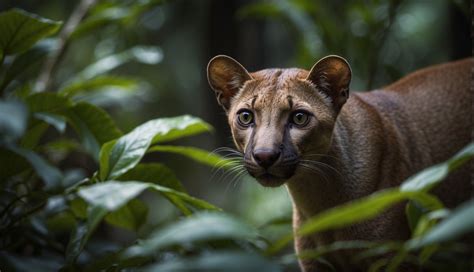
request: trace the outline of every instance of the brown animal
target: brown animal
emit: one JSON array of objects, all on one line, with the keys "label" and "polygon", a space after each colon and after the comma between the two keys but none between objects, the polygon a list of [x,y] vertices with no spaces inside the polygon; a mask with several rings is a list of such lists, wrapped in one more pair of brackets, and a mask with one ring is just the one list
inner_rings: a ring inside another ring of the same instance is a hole
[{"label": "brown animal", "polygon": [[[324,210],[367,195],[385,188],[396,186],[413,174],[429,166],[446,160],[470,142],[470,133],[472,110],[470,87],[473,58],[431,67],[415,72],[384,88],[370,92],[349,94],[351,71],[349,65],[342,57],[328,56],[317,62],[309,72],[301,69],[268,69],[250,73],[234,59],[226,56],[216,56],[208,64],[208,79],[220,105],[225,109],[237,149],[243,153],[244,164],[249,173],[264,186],[277,186],[285,184],[292,198],[294,210],[293,224],[295,230],[307,219]],[[409,238],[410,233],[404,213],[404,205],[398,205],[374,219],[346,228],[315,235],[307,238],[296,238],[296,252],[340,240],[401,240]],[[437,188],[441,200],[450,207],[470,198],[469,170],[465,166]],[[340,271],[354,271],[355,267],[350,263],[349,252],[341,252],[330,256],[330,261]],[[302,261],[301,266],[304,271],[313,271],[319,267],[315,261]]]}]

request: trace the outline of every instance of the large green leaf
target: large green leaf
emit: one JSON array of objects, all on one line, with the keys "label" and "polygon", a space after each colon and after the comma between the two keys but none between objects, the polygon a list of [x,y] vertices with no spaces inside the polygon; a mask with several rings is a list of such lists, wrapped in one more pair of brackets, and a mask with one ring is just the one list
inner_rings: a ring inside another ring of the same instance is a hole
[{"label": "large green leaf", "polygon": [[45,37],[53,34],[58,30],[61,25],[61,22],[54,21],[47,19],[38,16],[19,9],[13,9],[8,11],[0,13],[0,51],[5,55],[15,54],[26,50],[33,46],[37,41]]},{"label": "large green leaf", "polygon": [[[139,164],[118,178],[118,180],[138,180],[142,181],[156,184],[173,189],[174,190],[182,192],[186,192],[184,187],[175,175],[172,170],[164,165],[157,163],[149,163],[145,164]],[[187,215],[191,214],[191,212],[180,198],[174,195],[163,195],[185,214]]]},{"label": "large green leaf", "polygon": [[[78,134],[85,149],[97,159],[98,159],[101,145],[109,141],[119,137],[123,135],[107,112],[98,107],[88,103],[82,102],[75,104],[67,97],[54,93],[48,93],[44,92],[31,95],[26,98],[26,102],[31,112],[35,113],[39,113],[44,117],[46,116],[51,117],[56,115],[65,116]],[[45,121],[56,121],[55,123],[49,122],[55,125],[60,125],[58,117],[54,119],[49,118],[48,120],[41,119]]]},{"label": "large green leaf", "polygon": [[185,156],[194,160],[200,163],[208,165],[212,167],[223,166],[221,167],[229,168],[236,165],[236,164],[233,160],[225,159],[218,155],[213,154],[208,151],[193,147],[176,146],[164,145],[157,145],[151,147],[147,152],[164,152],[173,153]]},{"label": "large green leaf", "polygon": [[144,190],[149,189],[159,192],[167,196],[175,197],[197,209],[214,210],[219,210],[218,208],[202,200],[192,197],[185,193],[181,192],[165,187],[156,184],[136,181],[108,181],[88,186],[81,187],[77,194],[92,206],[98,206],[102,207],[108,211],[113,211],[118,209],[143,192]]},{"label": "large green leaf", "polygon": [[147,256],[151,255],[166,247],[177,245],[182,245],[201,242],[227,239],[251,240],[257,238],[258,234],[255,229],[232,217],[223,213],[199,213],[172,224],[151,234],[150,237],[140,242],[138,245],[132,246],[123,253],[123,258],[131,258]]},{"label": "large green leaf", "polygon": [[112,225],[135,231],[136,231],[145,223],[148,213],[148,208],[145,203],[138,199],[132,199],[131,201],[117,210],[112,212],[105,217],[106,222]]},{"label": "large green leaf", "polygon": [[447,161],[436,165],[426,169],[422,171],[405,181],[400,187],[402,191],[427,191],[447,177],[448,174],[462,165],[466,162],[474,157],[474,142],[468,145]]},{"label": "large green leaf", "polygon": [[121,137],[114,143],[107,143],[102,149],[100,153],[100,176],[101,180],[114,179],[118,177],[137,165],[152,143],[176,139],[200,133],[211,129],[210,125],[195,117],[186,115],[182,116],[169,118],[162,118],[149,121],[137,127],[129,133]]},{"label": "large green leaf", "polygon": [[153,272],[151,271],[170,272],[174,271],[186,272],[205,271],[220,272],[218,271],[227,272],[256,271],[271,272],[283,271],[276,263],[266,259],[254,253],[254,254],[246,252],[230,251],[219,251],[217,252],[211,252],[197,257],[181,258],[168,260],[162,263],[149,266],[144,269],[144,271]]},{"label": "large green leaf", "polygon": [[88,202],[91,206],[98,206],[102,207],[108,211],[114,211],[118,209],[136,197],[141,193],[148,188],[149,184],[142,182],[124,182],[108,181],[97,184],[89,186],[81,187],[79,191],[78,190],[78,195]]},{"label": "large green leaf", "polygon": [[101,145],[109,141],[120,137],[122,133],[107,112],[98,107],[88,103],[81,102],[69,108],[67,115],[72,125],[80,136],[83,147],[97,159],[98,159]]},{"label": "large green leaf", "polygon": [[0,143],[5,142],[12,142],[21,137],[24,133],[27,127],[27,123],[28,111],[24,104],[18,101],[0,101]]},{"label": "large green leaf", "polygon": [[119,89],[126,90],[131,90],[135,89],[138,85],[138,81],[134,79],[118,76],[113,76],[103,75],[87,80],[74,82],[62,88],[59,92],[61,94],[70,97],[82,93],[94,91],[112,87]]},{"label": "large green leaf", "polygon": [[157,184],[166,187],[170,188],[174,190],[182,192],[186,192],[185,188],[181,183],[176,176],[173,171],[166,166],[162,164],[156,163],[142,163],[131,169],[124,174],[119,177],[118,180],[124,180],[122,181],[133,180],[137,180],[145,182]]},{"label": "large green leaf", "polygon": [[474,199],[473,199],[463,204],[459,207],[454,210],[447,218],[440,223],[435,226],[423,236],[421,237],[410,240],[407,244],[407,248],[414,249],[419,248],[425,246],[448,241],[451,241],[468,233],[474,232]]},{"label": "large green leaf", "polygon": [[[412,199],[417,201],[430,210],[443,209],[443,205],[435,197],[423,192],[416,192],[408,191],[402,192],[397,189],[387,189],[368,196],[328,210],[321,213],[307,220],[298,230],[297,235],[304,236],[332,229],[339,228],[373,218],[385,210],[392,205],[399,202]],[[279,250],[293,239],[293,235],[289,234],[278,241],[268,249],[268,253],[273,253]]]}]

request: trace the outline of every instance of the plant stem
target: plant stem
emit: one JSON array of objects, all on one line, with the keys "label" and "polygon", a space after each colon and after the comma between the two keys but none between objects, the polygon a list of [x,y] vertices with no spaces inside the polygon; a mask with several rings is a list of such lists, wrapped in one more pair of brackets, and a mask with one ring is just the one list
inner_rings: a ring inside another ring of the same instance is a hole
[{"label": "plant stem", "polygon": [[43,66],[42,72],[39,75],[34,88],[34,91],[39,92],[47,91],[51,87],[52,81],[52,77],[58,66],[66,50],[69,43],[69,39],[71,35],[77,27],[87,13],[90,8],[96,4],[97,0],[82,0],[75,9],[62,29],[59,35],[58,42],[58,49],[48,58],[46,60]]}]

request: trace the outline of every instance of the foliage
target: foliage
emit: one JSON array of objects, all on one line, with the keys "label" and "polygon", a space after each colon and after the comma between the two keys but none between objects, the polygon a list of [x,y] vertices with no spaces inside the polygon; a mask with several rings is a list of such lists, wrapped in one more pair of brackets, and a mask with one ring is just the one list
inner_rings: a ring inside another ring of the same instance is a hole
[{"label": "foliage", "polygon": [[[261,0],[252,2],[242,7],[238,13],[238,17],[242,19],[254,18],[277,24],[278,32],[284,32],[281,42],[296,44],[296,49],[293,54],[297,62],[288,64],[309,69],[318,59],[330,54],[337,54],[347,58],[353,69],[352,88],[356,90],[370,90],[398,79],[403,75],[437,61],[441,62],[449,59],[449,52],[446,47],[446,36],[441,34],[449,10],[457,8],[460,12],[460,20],[470,21],[470,17],[466,13],[469,9],[469,1],[464,0],[456,1],[409,1],[397,0],[385,1],[373,0],[363,1],[355,0],[347,1],[279,0]],[[434,28],[440,28],[440,32],[430,30]]]},{"label": "foliage", "polygon": [[[180,182],[169,168],[159,163],[139,163],[148,151],[160,151],[159,144],[209,131],[212,127],[198,118],[186,115],[177,117],[153,119],[124,135],[106,111],[88,102],[75,100],[78,94],[96,92],[102,87],[117,87],[128,88],[136,84],[134,80],[115,75],[106,74],[119,65],[135,59],[147,63],[157,63],[161,54],[152,48],[136,46],[124,52],[101,59],[62,84],[56,92],[35,92],[31,87],[31,77],[17,82],[28,63],[25,59],[32,54],[43,60],[49,51],[48,44],[42,43],[47,37],[57,32],[61,24],[18,9],[14,9],[0,14],[0,20],[4,29],[0,46],[4,62],[2,66],[3,72],[0,122],[1,142],[1,203],[2,207],[1,242],[1,258],[9,270],[20,270],[43,269],[89,265],[94,258],[82,257],[90,254],[87,246],[93,234],[103,221],[112,226],[137,232],[145,225],[149,207],[138,196],[146,190],[158,191],[184,214],[189,215],[201,210],[220,211],[215,206],[187,194]],[[168,148],[164,151],[185,155],[207,164],[221,163],[219,156],[202,157],[206,152],[197,148],[174,146],[163,146]],[[98,169],[92,172],[65,161],[78,153]],[[19,255],[26,247],[40,252],[23,263],[17,262]],[[51,263],[39,262],[37,256],[52,256]]]},{"label": "foliage", "polygon": [[[194,147],[170,145],[164,143],[210,131],[212,127],[200,119],[189,115],[151,120],[124,134],[106,111],[84,98],[86,94],[100,94],[104,88],[132,89],[140,87],[139,79],[110,74],[114,68],[133,60],[144,63],[157,63],[162,59],[159,49],[135,45],[120,53],[114,53],[93,63],[80,72],[42,92],[37,92],[33,85],[36,75],[27,73],[29,64],[43,60],[58,49],[56,41],[46,38],[57,33],[61,24],[20,10],[11,10],[0,14],[0,27],[8,28],[1,37],[0,134],[0,206],[0,261],[5,271],[104,270],[113,271],[139,267],[148,271],[192,271],[197,269],[224,271],[282,271],[295,263],[295,254],[283,256],[277,254],[294,238],[291,233],[272,241],[265,236],[265,228],[288,223],[287,217],[275,219],[257,228],[203,200],[190,195],[170,168],[158,162],[144,162],[147,154],[154,152],[178,154],[206,165],[231,167],[236,163]],[[410,178],[399,187],[388,189],[323,212],[308,220],[297,234],[302,236],[347,226],[375,217],[394,204],[408,200],[406,212],[413,231],[411,240],[383,242],[341,241],[301,254],[300,258],[311,258],[323,262],[325,254],[342,249],[361,249],[354,261],[377,257],[371,269],[376,271],[383,267],[394,272],[402,262],[411,262],[431,270],[442,270],[449,265],[464,270],[469,264],[455,258],[466,253],[465,244],[455,240],[474,230],[473,212],[474,204],[471,200],[450,212],[430,191],[448,175],[474,157],[474,144],[470,144],[451,159],[427,169]],[[66,42],[74,42],[95,29],[114,22],[129,24],[142,12],[160,1],[141,1],[136,4],[118,4],[112,1],[96,5]],[[154,192],[162,196],[182,215],[164,225],[153,225],[148,222],[149,215],[160,211],[162,207],[153,206],[146,200]],[[109,232],[118,232],[130,238],[120,241]]]}]

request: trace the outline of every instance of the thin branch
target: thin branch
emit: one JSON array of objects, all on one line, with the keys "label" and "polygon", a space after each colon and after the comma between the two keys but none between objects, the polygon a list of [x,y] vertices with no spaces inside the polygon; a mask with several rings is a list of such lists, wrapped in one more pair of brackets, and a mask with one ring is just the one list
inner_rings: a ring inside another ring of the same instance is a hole
[{"label": "thin branch", "polygon": [[15,219],[10,221],[7,226],[1,229],[0,232],[1,236],[5,236],[12,230],[13,230],[16,224],[21,222],[23,220],[42,209],[46,203],[47,202],[43,202],[38,205],[24,213]]},{"label": "thin branch", "polygon": [[90,8],[96,4],[97,0],[82,0],[79,4],[75,9],[62,29],[59,35],[58,42],[58,48],[44,63],[42,71],[37,80],[34,88],[36,92],[41,92],[46,91],[50,88],[52,81],[52,76],[60,63],[61,59],[65,52],[68,45],[69,39],[71,35],[77,27],[87,13]]}]

